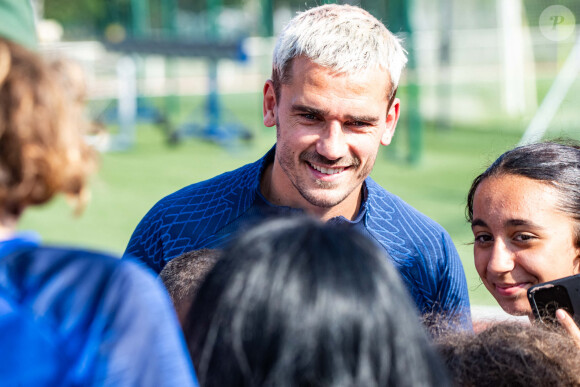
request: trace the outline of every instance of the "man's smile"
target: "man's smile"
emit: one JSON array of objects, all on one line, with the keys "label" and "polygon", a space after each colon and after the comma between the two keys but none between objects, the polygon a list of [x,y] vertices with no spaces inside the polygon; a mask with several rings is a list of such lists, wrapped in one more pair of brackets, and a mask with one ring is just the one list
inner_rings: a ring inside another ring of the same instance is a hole
[{"label": "man's smile", "polygon": [[313,169],[324,174],[331,175],[337,174],[342,172],[349,167],[326,167],[318,166],[314,164],[310,163],[308,163]]}]

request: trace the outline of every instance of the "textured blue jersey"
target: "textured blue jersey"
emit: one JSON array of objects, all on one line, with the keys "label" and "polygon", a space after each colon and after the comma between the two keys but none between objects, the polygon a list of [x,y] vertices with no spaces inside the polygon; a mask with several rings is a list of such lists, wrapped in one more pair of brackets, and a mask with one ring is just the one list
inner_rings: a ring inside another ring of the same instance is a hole
[{"label": "textured blue jersey", "polygon": [[[260,193],[260,177],[265,168],[274,158],[273,148],[266,156],[256,162],[205,181],[188,186],[160,200],[143,218],[132,235],[125,254],[136,257],[158,272],[162,269],[166,262],[183,253],[194,249],[219,247],[241,226],[275,215],[302,210],[271,205]],[[396,196],[386,191],[369,177],[365,180],[363,203],[356,219],[352,221],[339,217],[329,220],[335,222],[350,222],[377,242],[385,249],[402,278],[421,313],[441,312],[460,317],[464,326],[470,326],[468,293],[464,271],[458,254],[447,232],[438,224],[413,208]]]},{"label": "textured blue jersey", "polygon": [[7,241],[0,241],[0,352],[2,356],[0,363],[0,386],[196,386],[197,382],[175,315],[167,295],[156,278],[136,263],[89,251],[37,246],[37,242],[27,237],[17,237]]}]

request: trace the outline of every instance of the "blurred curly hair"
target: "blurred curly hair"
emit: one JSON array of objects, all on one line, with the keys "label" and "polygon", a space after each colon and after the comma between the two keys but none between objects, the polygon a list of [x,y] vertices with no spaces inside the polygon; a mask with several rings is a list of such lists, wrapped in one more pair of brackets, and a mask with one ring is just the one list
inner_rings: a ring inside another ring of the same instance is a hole
[{"label": "blurred curly hair", "polygon": [[503,322],[492,325],[487,329],[475,334],[468,332],[452,333],[435,338],[435,345],[441,357],[448,367],[454,380],[454,384],[458,386],[485,387],[572,386],[580,386],[580,351],[571,339],[563,332],[537,325],[527,325],[511,322]]},{"label": "blurred curly hair", "polygon": [[95,152],[85,143],[83,136],[84,123],[79,112],[82,108],[82,104],[75,101],[66,87],[62,74],[48,64],[40,55],[12,42],[0,38],[0,217],[18,218],[26,207],[47,202],[57,193],[63,193],[74,200],[76,210],[81,210],[88,196],[85,187],[89,174],[94,171],[96,164]]}]

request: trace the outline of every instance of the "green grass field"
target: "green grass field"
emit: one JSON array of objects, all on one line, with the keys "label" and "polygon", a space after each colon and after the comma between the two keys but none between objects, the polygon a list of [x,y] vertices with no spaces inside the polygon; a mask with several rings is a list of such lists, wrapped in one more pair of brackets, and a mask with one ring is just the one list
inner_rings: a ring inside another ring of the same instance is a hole
[{"label": "green grass field", "polygon": [[[253,129],[256,137],[251,143],[228,149],[192,138],[170,147],[160,129],[147,125],[139,126],[136,145],[130,151],[102,154],[100,171],[91,182],[92,199],[82,216],[76,219],[62,197],[43,207],[27,211],[20,228],[37,230],[46,242],[88,246],[121,254],[134,228],[145,213],[160,198],[186,185],[203,180],[255,160],[267,151],[275,141],[275,130],[261,125],[260,95],[234,96],[224,97],[225,104],[234,110],[238,121]],[[502,152],[514,146],[521,136],[521,129],[495,123],[473,127],[454,126],[448,130],[439,130],[426,122],[424,130],[422,160],[417,166],[405,163],[405,119],[399,123],[396,144],[381,150],[372,175],[380,184],[435,220],[449,231],[461,255],[467,277],[472,304],[496,304],[480,283],[474,268],[471,243],[472,235],[464,215],[465,197],[472,179]],[[190,98],[181,104],[181,118],[201,103],[199,98]]]}]

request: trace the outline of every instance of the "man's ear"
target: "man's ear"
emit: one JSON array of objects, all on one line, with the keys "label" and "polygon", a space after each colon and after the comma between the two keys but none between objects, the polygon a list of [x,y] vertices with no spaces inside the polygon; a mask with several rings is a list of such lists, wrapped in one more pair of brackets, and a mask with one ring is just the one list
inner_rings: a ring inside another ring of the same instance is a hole
[{"label": "man's ear", "polygon": [[270,127],[275,126],[276,122],[277,105],[276,96],[272,80],[268,79],[265,84],[263,90],[263,122],[265,126]]},{"label": "man's ear", "polygon": [[395,131],[396,126],[399,118],[400,112],[400,101],[398,98],[394,98],[393,102],[390,107],[389,111],[387,112],[386,123],[386,129],[381,139],[381,144],[386,146],[390,144]]}]

